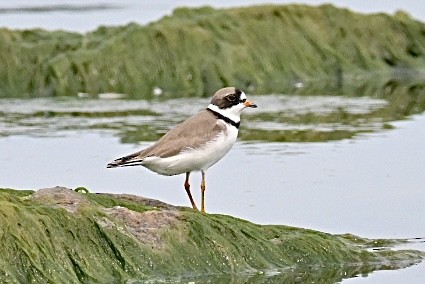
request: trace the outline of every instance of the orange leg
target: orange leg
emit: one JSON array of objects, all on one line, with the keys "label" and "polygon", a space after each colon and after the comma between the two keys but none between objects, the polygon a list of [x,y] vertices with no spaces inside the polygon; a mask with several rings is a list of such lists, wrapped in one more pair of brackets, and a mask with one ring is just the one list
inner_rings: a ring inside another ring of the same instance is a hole
[{"label": "orange leg", "polygon": [[191,194],[190,189],[189,178],[190,172],[187,172],[186,175],[186,179],[184,185],[186,191],[190,200],[192,206],[194,210],[199,211],[195,203]]},{"label": "orange leg", "polygon": [[202,199],[201,200],[202,204],[201,202],[201,212],[204,213],[205,213],[205,191],[206,187],[205,178],[205,171],[201,171],[202,175],[201,188]]}]

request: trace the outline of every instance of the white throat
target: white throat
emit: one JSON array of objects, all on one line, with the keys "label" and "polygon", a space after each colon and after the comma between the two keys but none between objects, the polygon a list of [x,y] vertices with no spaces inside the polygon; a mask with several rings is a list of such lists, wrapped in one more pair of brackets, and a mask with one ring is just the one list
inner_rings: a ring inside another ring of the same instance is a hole
[{"label": "white throat", "polygon": [[209,104],[207,108],[220,114],[230,119],[236,123],[240,122],[240,114],[242,110],[243,109],[238,108],[238,105],[230,107],[231,108],[221,109],[217,106],[213,104]]}]

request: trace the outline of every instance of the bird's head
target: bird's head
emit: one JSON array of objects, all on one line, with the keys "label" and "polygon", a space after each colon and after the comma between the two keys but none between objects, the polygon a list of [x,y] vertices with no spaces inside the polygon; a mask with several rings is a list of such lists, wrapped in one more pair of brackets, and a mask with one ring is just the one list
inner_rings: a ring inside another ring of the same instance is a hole
[{"label": "bird's head", "polygon": [[246,94],[241,90],[234,87],[228,87],[220,89],[216,92],[211,100],[210,105],[207,107],[235,121],[236,122],[240,122],[240,115],[243,109],[248,108],[255,108],[258,106],[246,98]]}]

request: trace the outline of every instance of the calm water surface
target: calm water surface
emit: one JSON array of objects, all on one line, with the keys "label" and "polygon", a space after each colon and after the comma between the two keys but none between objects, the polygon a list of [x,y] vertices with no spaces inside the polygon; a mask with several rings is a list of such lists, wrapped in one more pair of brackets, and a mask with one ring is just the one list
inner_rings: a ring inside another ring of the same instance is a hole
[{"label": "calm water surface", "polygon": [[[264,224],[284,224],[315,229],[335,233],[351,233],[373,238],[383,237],[388,238],[424,237],[425,198],[423,179],[425,128],[425,115],[417,115],[406,121],[396,123],[396,130],[358,136],[354,139],[334,142],[312,143],[292,143],[238,142],[226,157],[208,171],[207,178],[208,183],[207,204],[209,212],[229,214]],[[142,142],[138,145],[124,144],[109,131],[94,131],[82,130],[54,133],[53,138],[46,135],[35,137],[24,135],[13,135],[0,138],[0,165],[1,169],[0,186],[23,189],[33,189],[59,185],[71,187],[84,186],[95,192],[131,193],[162,200],[171,204],[189,206],[183,187],[184,176],[163,177],[142,168],[105,169],[105,165],[113,159],[148,146],[152,142]],[[198,187],[201,175],[194,173],[192,179],[194,194],[199,197]]]}]

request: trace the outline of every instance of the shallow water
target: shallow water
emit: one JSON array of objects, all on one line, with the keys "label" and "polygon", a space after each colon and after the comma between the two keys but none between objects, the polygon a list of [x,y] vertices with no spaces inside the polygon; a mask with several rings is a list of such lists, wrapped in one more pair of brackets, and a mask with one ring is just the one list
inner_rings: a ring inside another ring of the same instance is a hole
[{"label": "shallow water", "polygon": [[[423,237],[425,233],[422,217],[425,217],[422,168],[425,163],[425,153],[422,149],[422,144],[425,139],[425,115],[419,115],[408,121],[398,122],[396,130],[360,136],[351,140],[321,143],[269,143],[263,142],[237,143],[228,155],[208,171],[207,208],[209,212],[229,214],[264,224],[283,224],[310,228],[333,233],[351,233],[373,238],[390,238]],[[122,144],[108,132],[86,131],[63,132],[60,136],[48,137],[12,136],[0,138],[1,171],[0,186],[23,189],[30,189],[61,185],[70,187],[85,186],[95,192],[131,193],[162,200],[171,204],[189,206],[183,187],[184,176],[163,177],[142,168],[105,169],[105,165],[112,159],[147,146],[151,142],[144,142],[139,145]],[[200,180],[199,173],[192,176],[193,194],[199,199],[198,187]]]},{"label": "shallow water", "polygon": [[[304,94],[256,96],[249,97],[260,106],[254,110],[247,110],[243,117],[240,140],[226,157],[207,172],[207,212],[228,214],[263,224],[283,224],[314,229],[331,233],[350,233],[371,238],[411,238],[424,237],[425,197],[423,193],[423,167],[425,160],[423,145],[425,138],[425,116],[422,112],[421,95],[412,94],[400,85],[395,94],[385,96],[378,93],[367,96],[337,96]],[[0,165],[1,169],[0,186],[22,189],[34,189],[60,185],[72,188],[84,186],[95,192],[132,193],[183,206],[189,205],[183,186],[184,176],[163,177],[141,168],[105,169],[106,164],[111,160],[149,145],[173,125],[206,106],[209,100],[205,98],[191,98],[167,100],[124,100],[74,97],[76,98],[0,99]],[[370,277],[356,277],[346,281],[375,283],[400,278],[412,283],[421,283],[425,273],[425,265],[422,263],[408,269],[372,273]],[[248,276],[250,282],[268,281],[278,283],[290,275],[279,272],[277,277],[273,275]],[[408,119],[396,120],[400,101],[412,102],[402,112],[412,114]],[[199,189],[200,175],[195,173],[191,181],[195,199],[200,200]],[[344,269],[338,268],[331,273],[348,273],[345,279],[359,275],[357,268]],[[294,136],[293,132],[306,134],[325,133],[330,135]],[[339,138],[332,135],[342,130],[350,134]],[[234,282],[243,281],[247,276],[232,278]],[[275,142],[282,137],[288,142]],[[415,244],[418,249],[425,249],[423,245]],[[323,276],[321,271],[313,275]]]},{"label": "shallow water", "polygon": [[[209,100],[205,98],[198,99],[192,98],[147,101],[143,100],[110,100],[67,98],[41,98],[39,99],[2,99],[0,106],[0,118],[1,136],[15,135],[48,136],[54,136],[68,130],[81,130],[93,128],[100,129],[115,129],[119,128],[131,133],[133,127],[148,126],[160,134],[166,131],[174,125],[208,105]],[[333,121],[319,123],[292,123],[275,121],[260,117],[262,114],[271,115],[275,118],[283,113],[292,117],[311,114],[323,116],[344,110],[347,114],[367,114],[387,105],[386,100],[369,98],[352,98],[325,96],[292,96],[270,95],[266,96],[250,96],[262,109],[246,112],[247,119],[255,113],[250,122],[243,126],[248,134],[248,128],[266,130],[305,130],[328,131],[343,129],[349,131],[372,130],[380,126],[375,122],[369,121],[353,125],[345,124]],[[152,134],[147,140],[155,140],[158,136]]]},{"label": "shallow water", "polygon": [[[352,233],[371,238],[379,237],[388,238],[423,237],[425,233],[423,222],[425,216],[423,186],[421,167],[425,161],[425,155],[420,149],[424,138],[425,115],[397,124],[397,129],[388,132],[364,136],[348,141],[306,144],[290,143],[280,145],[276,143],[238,143],[228,156],[208,171],[207,210],[212,213],[230,214],[259,223],[284,224],[310,228],[333,233]],[[16,188],[39,188],[61,185],[70,187],[85,186],[96,192],[132,193],[162,200],[174,204],[188,206],[188,202],[182,186],[183,176],[163,177],[144,170],[134,168],[113,170],[104,168],[105,164],[114,157],[133,151],[149,143],[138,146],[121,143],[109,133],[93,133],[83,131],[64,133],[59,137],[8,136],[0,139],[1,172],[0,185]],[[399,271],[386,271],[373,273],[371,278],[358,277],[355,281],[379,283],[384,280],[404,279],[412,283],[421,283],[425,270],[424,263]],[[195,175],[192,180],[195,196],[199,201],[199,193],[195,190],[199,182],[199,175]],[[264,276],[255,275],[254,279],[260,283]],[[425,249],[423,245],[414,248]],[[278,284],[279,278],[274,278]]]}]

